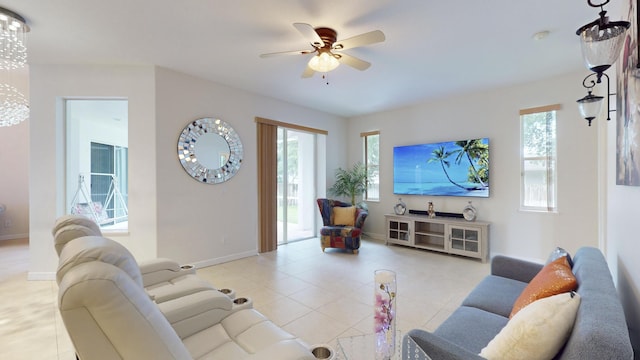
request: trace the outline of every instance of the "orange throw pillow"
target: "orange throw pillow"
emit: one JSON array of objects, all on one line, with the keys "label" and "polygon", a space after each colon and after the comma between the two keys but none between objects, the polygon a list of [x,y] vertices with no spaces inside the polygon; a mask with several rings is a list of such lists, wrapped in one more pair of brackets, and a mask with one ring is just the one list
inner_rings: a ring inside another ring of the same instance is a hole
[{"label": "orange throw pillow", "polygon": [[529,304],[537,300],[562,293],[571,291],[577,289],[577,281],[572,271],[566,256],[563,256],[544,266],[542,270],[536,275],[526,287],[515,302],[511,311],[510,318],[512,318],[516,313]]}]

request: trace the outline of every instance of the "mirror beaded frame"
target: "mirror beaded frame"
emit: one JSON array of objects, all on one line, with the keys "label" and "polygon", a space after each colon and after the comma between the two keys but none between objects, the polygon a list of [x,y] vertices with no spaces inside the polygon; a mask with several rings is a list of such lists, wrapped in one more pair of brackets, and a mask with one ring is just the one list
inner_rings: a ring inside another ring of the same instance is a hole
[{"label": "mirror beaded frame", "polygon": [[[242,162],[243,152],[243,146],[238,134],[229,124],[219,119],[213,118],[199,118],[189,123],[182,131],[179,137],[178,144],[178,158],[185,171],[194,179],[200,182],[208,184],[217,184],[227,181],[235,175],[239,170]],[[198,139],[207,134],[212,134],[217,135],[226,141],[229,148],[229,155],[225,164],[218,168],[208,168],[202,165],[198,160],[196,156],[195,150]]]}]

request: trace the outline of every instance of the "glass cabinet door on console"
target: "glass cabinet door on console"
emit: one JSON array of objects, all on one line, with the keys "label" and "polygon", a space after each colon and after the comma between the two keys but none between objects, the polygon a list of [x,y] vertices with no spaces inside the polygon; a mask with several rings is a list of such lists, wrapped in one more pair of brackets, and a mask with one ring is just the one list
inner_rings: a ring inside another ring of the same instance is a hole
[{"label": "glass cabinet door on console", "polygon": [[480,229],[473,227],[464,227],[451,225],[449,234],[450,248],[450,253],[462,255],[473,256],[479,254],[481,245],[479,241],[480,237]]},{"label": "glass cabinet door on console", "polygon": [[388,227],[387,232],[387,241],[397,243],[404,244],[408,244],[410,240],[410,231],[409,222],[396,219],[390,219],[387,222]]}]

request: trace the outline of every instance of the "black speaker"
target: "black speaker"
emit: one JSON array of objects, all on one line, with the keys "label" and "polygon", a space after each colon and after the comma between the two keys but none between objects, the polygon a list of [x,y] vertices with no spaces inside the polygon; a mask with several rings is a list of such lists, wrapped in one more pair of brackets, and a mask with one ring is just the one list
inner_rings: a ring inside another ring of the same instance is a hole
[{"label": "black speaker", "polygon": [[[436,216],[439,217],[460,218],[464,218],[462,213],[458,213],[440,212],[436,211]],[[424,210],[411,210],[410,208],[409,213],[410,214],[418,215],[422,215],[426,216],[428,215],[428,211]]]}]

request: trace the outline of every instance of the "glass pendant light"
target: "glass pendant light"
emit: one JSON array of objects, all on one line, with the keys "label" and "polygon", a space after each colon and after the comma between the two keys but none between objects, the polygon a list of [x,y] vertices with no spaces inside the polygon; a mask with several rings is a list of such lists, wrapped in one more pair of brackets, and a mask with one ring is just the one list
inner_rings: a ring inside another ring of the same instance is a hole
[{"label": "glass pendant light", "polygon": [[[608,4],[610,0],[606,0],[599,4],[594,4],[591,0],[587,0],[589,6],[596,8],[600,6],[599,18],[579,28],[576,33],[580,38],[583,59],[587,68],[593,72],[583,79],[583,85],[588,91],[587,96],[577,100],[579,110],[582,116],[588,121],[588,125],[591,126],[591,122],[597,117],[601,110],[603,97],[594,95],[593,96],[592,91],[596,84],[601,83],[603,75],[606,79],[607,87],[607,120],[610,120],[610,82],[608,75],[605,72],[617,59],[624,43],[624,35],[626,31],[630,26],[630,23],[626,21],[610,21],[604,9],[604,5]],[[589,85],[587,81],[592,75],[596,75],[596,80],[591,80]]]},{"label": "glass pendant light", "polygon": [[591,122],[597,117],[601,110],[603,97],[594,95],[591,92],[591,90],[589,90],[587,95],[581,99],[577,100],[579,111],[582,117],[588,121],[588,125],[591,126]]},{"label": "glass pendant light", "polygon": [[613,64],[617,59],[624,42],[624,35],[626,31],[630,26],[630,23],[626,21],[610,21],[603,7],[611,0],[607,0],[600,4],[593,4],[591,0],[588,0],[588,4],[592,7],[601,7],[598,19],[579,28],[576,33],[580,38],[583,58],[588,69],[597,73],[601,74]]}]

